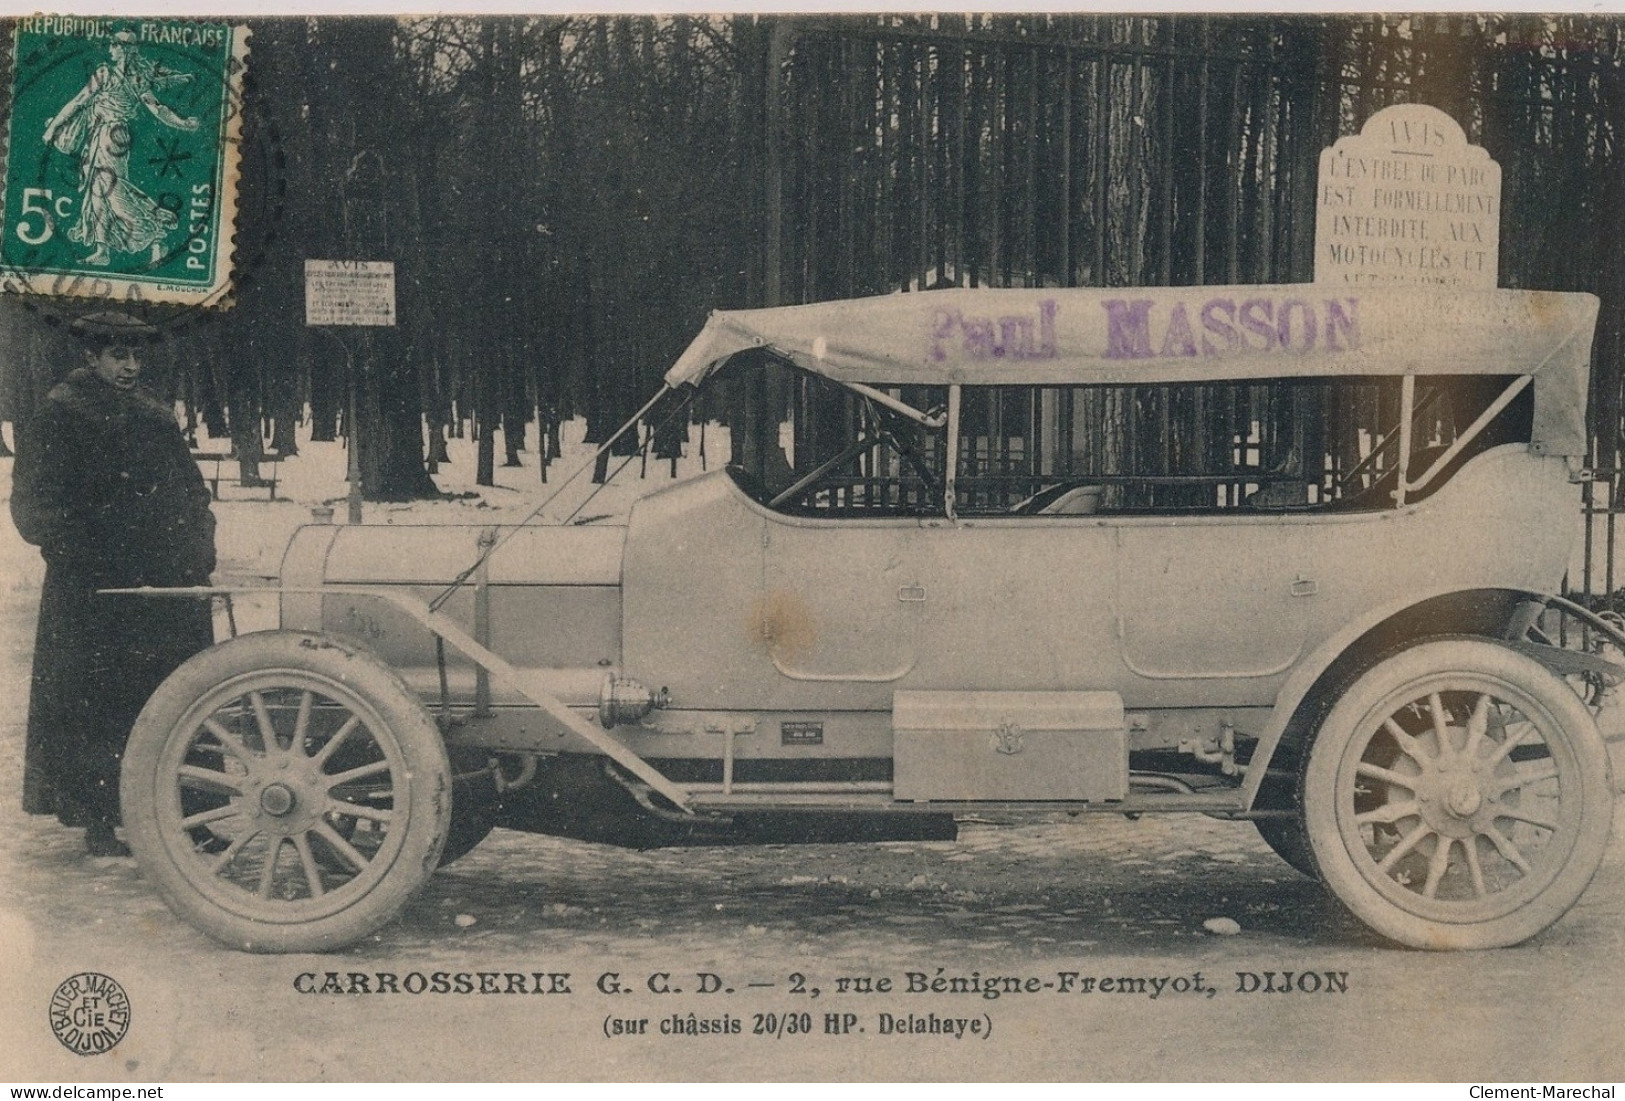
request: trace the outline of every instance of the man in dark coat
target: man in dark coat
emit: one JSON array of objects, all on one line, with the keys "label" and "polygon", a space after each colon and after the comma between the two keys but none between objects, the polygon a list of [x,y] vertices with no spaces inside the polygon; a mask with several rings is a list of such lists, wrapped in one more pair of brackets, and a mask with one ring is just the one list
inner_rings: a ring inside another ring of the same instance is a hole
[{"label": "man in dark coat", "polygon": [[214,642],[208,600],[96,594],[98,589],[206,584],[215,563],[214,522],[208,493],[171,410],[138,385],[141,366],[135,344],[152,330],[123,314],[96,314],[74,326],[87,345],[87,363],[50,391],[40,411],[18,438],[11,512],[25,541],[39,546],[47,564],[34,652],[24,773],[24,810],[57,815],[64,825],[85,827],[87,849],[94,855],[125,855],[129,851],[116,837],[120,759],[133,722],[153,690],[185,659]]}]

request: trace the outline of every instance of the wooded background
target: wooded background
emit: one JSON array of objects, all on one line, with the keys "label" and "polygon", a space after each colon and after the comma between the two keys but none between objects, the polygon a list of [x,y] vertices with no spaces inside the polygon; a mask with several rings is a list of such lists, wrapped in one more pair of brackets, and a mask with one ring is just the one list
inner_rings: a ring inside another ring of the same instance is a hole
[{"label": "wooded background", "polygon": [[[1620,302],[1625,291],[1625,62],[1618,19],[1543,16],[1167,17],[892,15],[840,17],[609,17],[251,20],[235,307],[186,324],[148,354],[154,381],[233,447],[250,471],[263,446],[292,456],[302,418],[318,440],[344,433],[348,388],[355,387],[364,495],[373,500],[429,495],[445,435],[475,433],[483,485],[499,461],[537,466],[559,421],[583,413],[596,441],[642,404],[709,310],[958,285],[1095,286],[1308,281],[1311,277],[1318,153],[1391,102],[1425,102],[1449,112],[1503,167],[1501,286],[1593,291],[1604,299],[1591,404],[1596,466],[1617,492],[1622,433]],[[400,326],[341,342],[303,324],[304,259],[394,260]],[[0,298],[0,419],[20,421],[80,356],[37,309]],[[660,455],[682,446],[682,425],[655,443]]]}]

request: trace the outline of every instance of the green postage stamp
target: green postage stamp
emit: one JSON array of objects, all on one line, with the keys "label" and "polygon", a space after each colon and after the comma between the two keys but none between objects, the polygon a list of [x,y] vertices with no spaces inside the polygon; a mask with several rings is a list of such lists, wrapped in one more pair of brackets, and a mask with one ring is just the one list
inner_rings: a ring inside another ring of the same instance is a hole
[{"label": "green postage stamp", "polygon": [[10,293],[206,305],[229,303],[247,28],[220,23],[134,18],[41,15],[21,18],[16,25],[5,175],[0,283]]}]

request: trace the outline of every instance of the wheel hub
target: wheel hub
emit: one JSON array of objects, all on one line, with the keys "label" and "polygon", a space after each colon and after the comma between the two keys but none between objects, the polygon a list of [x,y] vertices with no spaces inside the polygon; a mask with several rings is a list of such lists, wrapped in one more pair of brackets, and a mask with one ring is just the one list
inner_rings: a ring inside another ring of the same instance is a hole
[{"label": "wheel hub", "polygon": [[[1421,773],[1417,776],[1415,792],[1421,816],[1433,830],[1447,837],[1463,839],[1471,837],[1484,823],[1483,814],[1492,810],[1497,792],[1495,770],[1476,760],[1469,760],[1452,755],[1442,758],[1426,758],[1420,761]],[[1452,726],[1447,733],[1453,742],[1458,741],[1458,728]]]},{"label": "wheel hub", "polygon": [[279,817],[288,814],[293,808],[297,801],[293,790],[283,783],[273,783],[264,788],[260,794],[260,805],[266,813]]},{"label": "wheel hub", "polygon": [[1466,777],[1458,777],[1450,781],[1446,804],[1452,814],[1464,818],[1469,818],[1476,813],[1482,802],[1482,796],[1477,785]]},{"label": "wheel hub", "polygon": [[243,800],[258,828],[274,835],[290,837],[314,828],[326,803],[326,789],[321,774],[306,762],[283,757],[262,762],[251,772],[244,787]]}]

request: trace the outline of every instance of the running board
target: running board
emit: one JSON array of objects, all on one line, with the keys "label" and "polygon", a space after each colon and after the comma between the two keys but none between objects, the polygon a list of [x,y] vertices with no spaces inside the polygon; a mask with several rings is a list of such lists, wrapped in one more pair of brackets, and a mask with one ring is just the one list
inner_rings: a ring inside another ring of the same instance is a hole
[{"label": "running board", "polygon": [[1133,794],[1121,800],[1088,802],[1051,800],[999,800],[977,801],[956,800],[898,801],[887,792],[837,791],[830,785],[806,785],[810,787],[827,787],[833,790],[798,791],[794,784],[748,785],[773,790],[740,790],[748,786],[736,784],[731,792],[723,792],[718,785],[692,785],[689,796],[696,810],[740,812],[785,810],[842,812],[847,811],[905,813],[971,813],[1013,809],[1081,813],[1131,814],[1173,812],[1190,812],[1237,818],[1248,814],[1235,794],[1215,795],[1173,793],[1145,796]]}]

